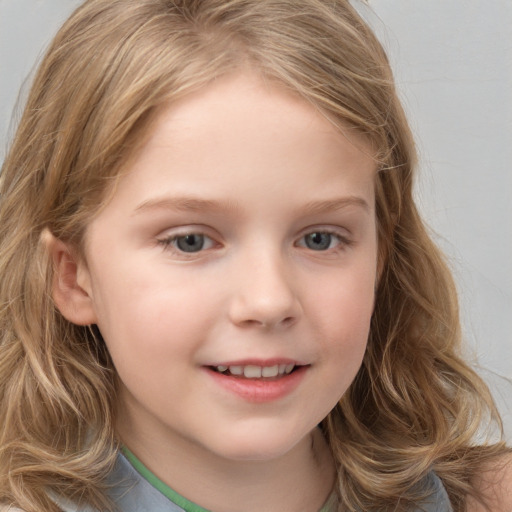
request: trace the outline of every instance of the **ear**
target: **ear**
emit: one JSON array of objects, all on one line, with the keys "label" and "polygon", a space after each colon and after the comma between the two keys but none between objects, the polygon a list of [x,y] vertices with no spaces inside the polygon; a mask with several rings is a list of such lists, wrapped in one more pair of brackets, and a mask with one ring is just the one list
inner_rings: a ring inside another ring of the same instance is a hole
[{"label": "ear", "polygon": [[53,271],[52,296],[57,307],[63,316],[72,323],[79,325],[91,325],[97,322],[91,290],[89,272],[85,263],[75,250],[66,243],[56,238],[49,230],[45,229],[42,235],[42,240],[46,247],[50,258],[53,264]]}]

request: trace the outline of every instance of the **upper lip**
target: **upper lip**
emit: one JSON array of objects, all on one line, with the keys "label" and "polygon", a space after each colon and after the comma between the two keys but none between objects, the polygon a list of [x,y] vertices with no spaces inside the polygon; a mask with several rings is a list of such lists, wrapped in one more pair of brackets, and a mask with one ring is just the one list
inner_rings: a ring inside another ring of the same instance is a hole
[{"label": "upper lip", "polygon": [[256,358],[248,358],[224,361],[216,362],[209,364],[204,365],[207,366],[228,366],[250,366],[271,367],[277,365],[288,365],[292,364],[296,366],[303,366],[308,364],[291,358],[285,358],[277,357],[275,358],[262,359]]}]

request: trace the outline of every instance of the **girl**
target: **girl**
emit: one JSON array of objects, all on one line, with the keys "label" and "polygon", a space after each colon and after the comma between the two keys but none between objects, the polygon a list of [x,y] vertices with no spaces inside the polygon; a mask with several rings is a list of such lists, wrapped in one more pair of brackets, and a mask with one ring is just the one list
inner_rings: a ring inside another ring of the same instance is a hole
[{"label": "girl", "polygon": [[0,502],[25,511],[306,511],[447,511],[510,510],[508,450],[501,442],[475,443],[490,421],[501,425],[487,388],[460,357],[460,337],[454,286],[443,260],[427,234],[412,199],[414,143],[396,95],[388,62],[378,41],[351,6],[342,0],[88,0],[73,14],[55,38],[36,77],[18,131],[2,169],[0,195],[0,346]]}]

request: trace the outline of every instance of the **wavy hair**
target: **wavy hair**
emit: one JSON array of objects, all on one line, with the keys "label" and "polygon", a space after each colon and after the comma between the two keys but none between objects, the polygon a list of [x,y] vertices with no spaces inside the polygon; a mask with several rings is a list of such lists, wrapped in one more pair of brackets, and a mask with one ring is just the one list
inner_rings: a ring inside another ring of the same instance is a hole
[{"label": "wavy hair", "polygon": [[475,444],[475,435],[492,420],[501,424],[487,387],[462,359],[456,294],[451,275],[419,216],[412,195],[416,159],[413,139],[397,95],[386,54],[368,26],[346,0],[89,0],[79,7],[56,35],[36,75],[19,126],[0,175],[0,500],[23,508],[27,512],[56,511],[51,492],[104,509],[110,508],[102,483],[112,467],[117,448],[114,426],[116,389],[114,368],[96,327],[73,326],[62,317],[51,299],[53,270],[41,239],[46,229],[79,249],[88,223],[112,191],[127,162],[145,140],[160,107],[206,85],[216,77],[249,67],[312,104],[337,125],[364,135],[375,150],[380,168],[376,180],[376,203],[381,271],[367,352],[357,378],[322,424],[336,462],[340,510],[399,511],[422,499],[417,484],[432,468],[441,477],[456,511],[463,511],[466,496],[475,492],[470,481],[486,461],[507,449],[500,443]]}]

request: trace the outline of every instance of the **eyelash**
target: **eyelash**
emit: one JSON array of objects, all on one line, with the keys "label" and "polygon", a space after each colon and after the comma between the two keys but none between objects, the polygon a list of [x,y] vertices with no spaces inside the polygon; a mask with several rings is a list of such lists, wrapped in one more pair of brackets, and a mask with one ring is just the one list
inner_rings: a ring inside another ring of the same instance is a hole
[{"label": "eyelash", "polygon": [[[191,257],[206,250],[210,249],[215,245],[215,241],[207,235],[198,231],[192,231],[173,235],[157,240],[158,245],[162,246],[164,250],[170,250],[184,257]],[[323,253],[339,251],[352,245],[353,241],[342,235],[334,230],[326,229],[319,229],[309,231],[300,237],[295,246],[310,250],[313,252]],[[314,235],[327,235],[335,238],[338,241],[334,247],[330,247],[332,241],[331,237],[328,248],[319,250],[315,250],[308,247],[306,242],[300,243],[308,237]],[[203,245],[196,251],[189,251],[183,250],[177,245],[179,241],[188,237],[203,237],[203,241],[209,242],[205,249]]]},{"label": "eyelash", "polygon": [[306,243],[302,244],[297,243],[298,247],[303,247],[310,250],[314,252],[326,252],[339,251],[352,245],[353,241],[337,232],[336,230],[324,229],[319,229],[310,231],[305,234],[299,239],[300,241],[305,240],[308,236],[319,235],[328,235],[336,239],[338,243],[333,247],[329,247],[325,250],[318,250],[316,251],[307,246]]},{"label": "eyelash", "polygon": [[205,250],[202,245],[198,251],[186,251],[179,248],[178,244],[181,239],[185,239],[188,237],[203,237],[203,241],[207,240],[213,245],[215,244],[214,240],[210,237],[200,232],[190,232],[177,234],[169,236],[165,238],[158,240],[158,244],[162,246],[166,250],[172,250],[177,253],[186,256],[196,254],[212,247],[207,247]]}]

